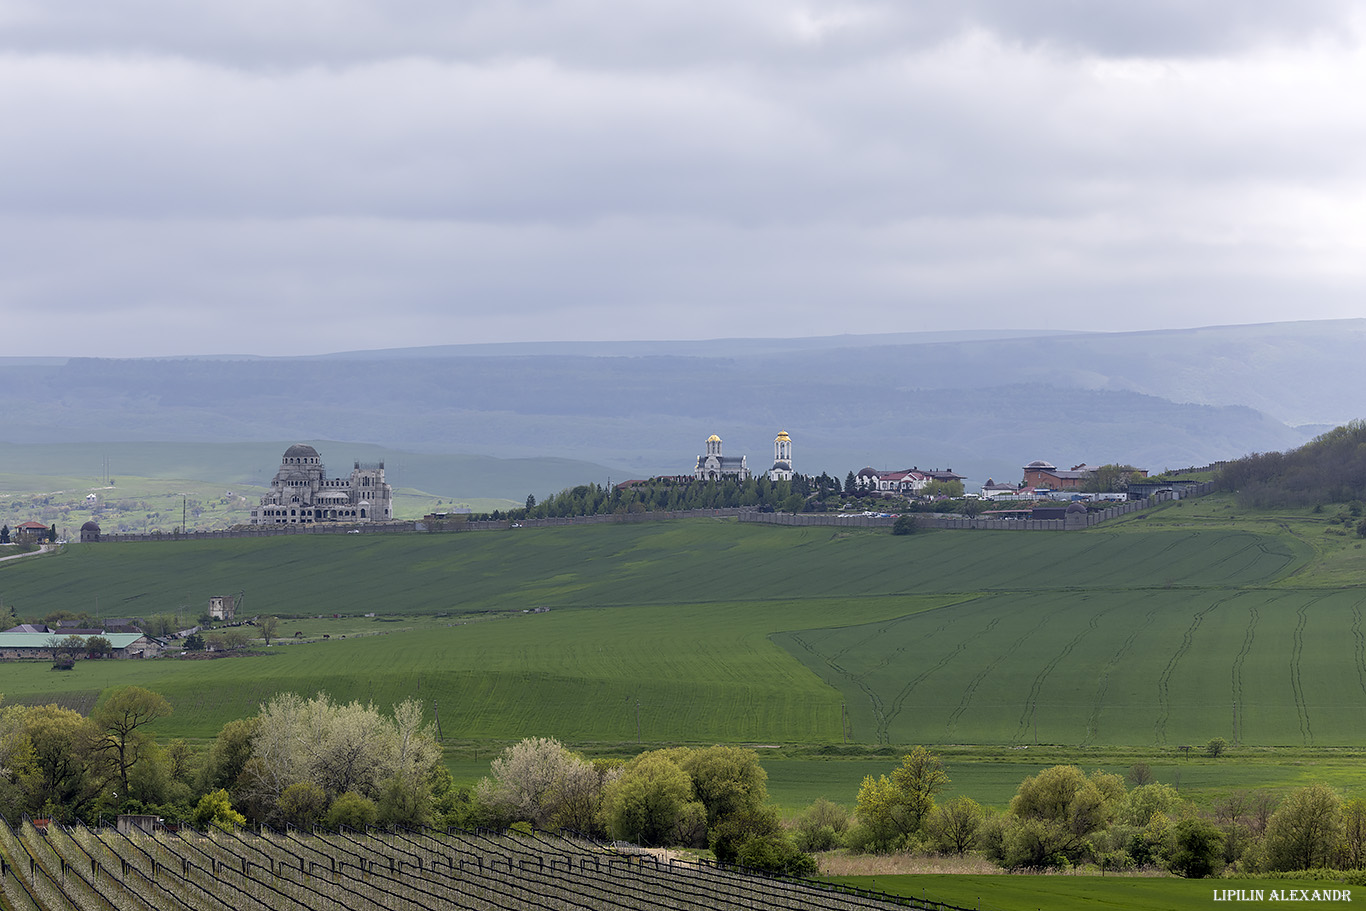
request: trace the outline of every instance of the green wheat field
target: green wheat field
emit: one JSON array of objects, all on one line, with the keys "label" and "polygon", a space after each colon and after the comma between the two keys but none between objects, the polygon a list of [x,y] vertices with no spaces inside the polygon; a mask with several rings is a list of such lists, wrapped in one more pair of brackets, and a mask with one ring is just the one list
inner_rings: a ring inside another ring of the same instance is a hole
[{"label": "green wheat field", "polygon": [[317,692],[387,704],[413,695],[435,704],[445,734],[472,741],[552,735],[573,742],[907,743],[1172,748],[1222,736],[1244,746],[1315,748],[1359,744],[1366,730],[1366,648],[1361,591],[1337,578],[1358,575],[1363,553],[1311,515],[1234,517],[1229,504],[1211,499],[1081,533],[937,532],[904,537],[831,528],[788,529],[712,520],[478,533],[68,546],[61,554],[0,564],[0,597],[26,615],[65,609],[108,617],[177,612],[196,617],[211,594],[245,591],[244,613],[342,619],[283,622],[286,639],[300,622],[352,632],[323,642],[280,642],[256,656],[207,661],[83,662],[66,675],[24,662],[0,665],[0,690],[11,700],[93,701],[103,687],[134,681],[164,692],[176,708],[165,734],[205,738],[279,691]]}]

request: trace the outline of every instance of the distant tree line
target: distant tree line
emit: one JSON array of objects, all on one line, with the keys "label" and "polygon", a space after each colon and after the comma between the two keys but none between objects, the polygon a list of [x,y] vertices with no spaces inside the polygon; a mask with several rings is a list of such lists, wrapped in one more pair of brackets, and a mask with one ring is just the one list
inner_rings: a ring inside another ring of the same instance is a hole
[{"label": "distant tree line", "polygon": [[531,495],[523,508],[472,515],[471,519],[530,519],[601,515],[621,515],[644,512],[748,507],[781,512],[821,511],[829,507],[829,500],[841,498],[841,486],[838,480],[823,473],[818,476],[795,475],[791,481],[773,481],[764,476],[755,476],[742,481],[732,478],[717,480],[698,480],[690,478],[655,478],[625,486],[604,486],[593,483],[566,489],[539,502]]},{"label": "distant tree line", "polygon": [[[795,836],[798,847],[812,852],[842,847],[853,852],[953,855],[978,854],[1009,870],[1092,866],[1107,870],[1163,869],[1184,877],[1203,877],[1229,873],[1259,874],[1334,869],[1355,883],[1366,866],[1366,798],[1345,799],[1323,783],[1300,788],[1279,799],[1266,792],[1232,792],[1203,807],[1183,798],[1173,786],[1155,782],[1149,765],[1136,763],[1125,776],[1064,765],[1049,768],[1025,779],[1004,811],[992,810],[963,795],[938,804],[937,797],[949,783],[947,769],[935,754],[916,746],[889,775],[865,777],[853,813],[823,798],[812,805],[797,820]],[[1218,758],[1228,745],[1217,737],[1204,750],[1209,758]]]},{"label": "distant tree line", "polygon": [[458,823],[469,820],[467,788],[463,799],[467,809],[456,811],[459,797],[441,760],[441,749],[415,700],[404,701],[386,715],[370,705],[334,703],[323,693],[308,700],[289,693],[276,696],[255,716],[227,723],[206,751],[179,739],[163,745],[148,731],[153,722],[172,713],[164,697],[138,686],[112,689],[88,718],[61,706],[7,706],[0,710],[0,814],[13,821],[23,814],[69,822],[123,813],[152,813],[169,821],[230,828],[245,822],[362,827],[371,823],[402,825]]},{"label": "distant tree line", "polygon": [[113,688],[89,717],[61,706],[7,706],[0,710],[0,815],[15,821],[24,814],[70,823],[125,813],[152,814],[174,822],[229,829],[245,824],[364,828],[368,825],[565,828],[640,844],[710,847],[719,860],[787,873],[813,874],[815,862],[795,846],[768,800],[765,773],[754,750],[730,746],[649,750],[629,759],[586,759],[552,739],[531,738],[504,749],[477,787],[456,787],[442,760],[442,749],[416,700],[403,701],[386,714],[370,704],[333,702],[325,693],[306,699],[291,693],[276,695],[255,716],[228,722],[205,750],[179,739],[163,745],[149,732],[154,722],[172,713],[163,696],[139,686]]},{"label": "distant tree line", "polygon": [[796,475],[790,480],[772,481],[765,474],[746,479],[698,480],[688,477],[661,477],[609,487],[591,483],[569,488],[541,501],[529,494],[524,507],[470,515],[471,520],[514,520],[624,514],[684,510],[751,507],[764,511],[792,513],[831,511],[853,503],[876,501],[880,511],[957,512],[976,514],[983,509],[977,500],[962,500],[964,492],[961,481],[933,481],[915,496],[890,495],[859,486],[851,470],[843,482],[825,473],[818,475]]},{"label": "distant tree line", "polygon": [[1236,493],[1240,505],[1251,508],[1308,506],[1366,500],[1366,421],[1357,420],[1320,435],[1302,447],[1284,452],[1255,453],[1224,463],[1216,476],[1216,484],[1222,489]]}]

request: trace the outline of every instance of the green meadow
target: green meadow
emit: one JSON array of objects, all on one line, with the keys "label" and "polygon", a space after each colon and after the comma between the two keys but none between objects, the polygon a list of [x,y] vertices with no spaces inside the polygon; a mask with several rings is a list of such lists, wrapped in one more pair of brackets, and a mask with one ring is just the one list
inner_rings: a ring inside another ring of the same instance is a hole
[{"label": "green meadow", "polygon": [[[1366,889],[1326,881],[1241,879],[1237,880],[1191,880],[1172,878],[1118,876],[907,874],[901,875],[826,877],[829,881],[982,911],[999,911],[1036,908],[1054,911],[1113,909],[1120,911],[1208,911],[1213,905],[1217,891],[1225,896],[1218,901],[1239,902],[1231,907],[1266,907],[1299,900],[1288,897],[1289,890],[1316,890],[1333,895],[1336,900],[1322,898],[1309,902],[1313,907],[1350,908],[1354,897],[1359,904]],[[1241,902],[1223,890],[1244,890]]]},{"label": "green meadow", "polygon": [[60,609],[118,616],[201,612],[210,594],[244,591],[246,613],[286,616],[282,635],[338,633],[326,641],[281,642],[255,656],[203,661],[83,662],[66,675],[29,662],[0,664],[0,690],[9,700],[92,702],[106,686],[135,681],[163,692],[176,708],[165,733],[204,738],[280,691],[314,692],[387,704],[411,696],[433,703],[447,737],[465,742],[502,742],[539,734],[585,745],[731,742],[756,744],[971,745],[998,751],[1059,746],[1078,751],[1131,748],[1162,756],[1220,735],[1242,748],[1313,750],[1360,745],[1366,726],[1366,641],[1360,590],[1341,581],[1366,569],[1361,547],[1309,512],[1240,517],[1226,499],[1213,498],[1176,504],[1081,533],[933,532],[898,538],[879,531],[773,527],[705,520],[455,534],[368,535],[70,546],[57,555],[0,563],[0,599],[29,616]]}]

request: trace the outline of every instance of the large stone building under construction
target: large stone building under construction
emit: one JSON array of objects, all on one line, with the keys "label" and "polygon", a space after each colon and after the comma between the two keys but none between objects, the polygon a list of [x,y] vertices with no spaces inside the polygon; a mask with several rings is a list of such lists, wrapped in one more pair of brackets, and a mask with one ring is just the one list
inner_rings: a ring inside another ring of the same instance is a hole
[{"label": "large stone building under construction", "polygon": [[392,488],[386,483],[383,462],[368,464],[356,462],[349,478],[328,479],[317,449],[305,444],[296,444],[286,449],[279,469],[271,483],[271,490],[251,512],[250,525],[310,524],[330,522],[357,523],[388,521],[392,519]]}]

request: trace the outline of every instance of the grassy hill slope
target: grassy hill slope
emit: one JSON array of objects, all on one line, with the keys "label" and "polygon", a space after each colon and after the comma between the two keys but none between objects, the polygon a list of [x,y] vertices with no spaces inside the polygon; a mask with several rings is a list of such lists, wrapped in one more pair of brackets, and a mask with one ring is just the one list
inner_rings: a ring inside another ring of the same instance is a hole
[{"label": "grassy hill slope", "polygon": [[[376,536],[72,547],[59,556],[0,564],[0,596],[26,613],[98,608],[103,616],[157,613],[183,605],[196,614],[212,593],[246,590],[248,611],[292,616],[377,613],[375,621],[350,620],[348,640],[273,647],[266,656],[209,661],[83,662],[68,676],[34,664],[0,665],[0,692],[27,701],[57,695],[78,703],[108,685],[136,681],[166,693],[177,709],[165,730],[204,737],[281,689],[388,703],[412,695],[436,701],[447,736],[501,740],[549,734],[573,741],[634,741],[641,741],[839,742],[843,702],[856,741],[1021,744],[1041,742],[1099,745],[1176,745],[1220,735],[1249,744],[1321,745],[1360,742],[1363,724],[1346,706],[1366,695],[1363,600],[1339,581],[1362,573],[1363,552],[1324,517],[1301,513],[1238,518],[1230,501],[1210,497],[1082,533],[925,533],[908,537],[830,529],[786,529],[708,520],[454,535]],[[355,638],[367,623],[382,636]]]}]

